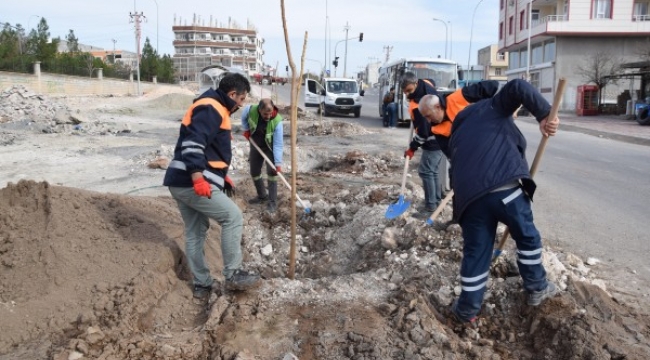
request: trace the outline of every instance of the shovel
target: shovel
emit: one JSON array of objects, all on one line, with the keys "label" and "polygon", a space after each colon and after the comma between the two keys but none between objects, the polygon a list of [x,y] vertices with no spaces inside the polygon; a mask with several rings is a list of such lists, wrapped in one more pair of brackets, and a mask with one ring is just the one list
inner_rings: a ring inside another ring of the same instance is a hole
[{"label": "shovel", "polygon": [[442,212],[444,208],[447,204],[452,198],[454,193],[453,189],[449,191],[445,197],[441,202],[436,209],[426,221],[426,224],[429,225],[433,226],[434,224],[435,218]]},{"label": "shovel", "polygon": [[[551,111],[548,117],[550,119],[554,119],[557,115],[564,91],[566,83],[566,78],[561,78],[558,82],[557,90],[554,99]],[[549,138],[548,136],[543,136],[535,155],[530,171],[531,178],[534,177],[540,162]],[[507,227],[497,247],[494,251],[492,260],[493,264],[501,254],[510,233]]]},{"label": "shovel", "polygon": [[[250,144],[252,145],[271,167],[275,168],[275,165],[253,141],[249,140]],[[308,207],[306,205],[296,193],[296,197],[298,201],[299,201],[305,212],[305,214],[309,214],[312,210]],[[277,172],[277,174],[283,182],[287,188],[291,191],[291,186],[283,175],[279,172]]]},{"label": "shovel", "polygon": [[[404,166],[403,175],[400,194],[397,202],[388,206],[385,216],[388,219],[393,219],[399,216],[405,212],[410,206],[410,202],[404,200],[404,196],[409,163],[409,157],[405,155],[405,162]],[[411,123],[409,139],[412,139],[414,130],[412,121]]]}]

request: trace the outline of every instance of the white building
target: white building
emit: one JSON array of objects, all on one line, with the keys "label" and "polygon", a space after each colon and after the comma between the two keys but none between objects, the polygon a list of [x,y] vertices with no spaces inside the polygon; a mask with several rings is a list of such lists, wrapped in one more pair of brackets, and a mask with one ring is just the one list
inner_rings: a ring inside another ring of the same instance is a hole
[{"label": "white building", "polygon": [[[611,54],[612,58],[623,63],[641,60],[640,49],[646,45],[650,31],[649,0],[500,0],[499,33],[499,52],[509,52],[509,64],[506,73],[508,80],[525,77],[528,68],[530,75],[530,81],[551,103],[559,78],[566,78],[567,82],[561,110],[576,110],[576,86],[588,83],[583,77],[576,73],[576,67],[592,59],[594,54],[601,53]],[[623,80],[614,86],[608,85],[604,90],[603,99],[613,99],[624,90],[630,90],[634,85],[627,80]],[[530,33],[531,62],[528,63],[529,15],[532,19]]]},{"label": "white building", "polygon": [[227,24],[219,23],[211,15],[208,22],[195,14],[190,24],[183,23],[182,19],[175,19],[173,28],[174,36],[174,51],[173,59],[175,68],[178,72],[181,81],[195,81],[199,72],[205,67],[212,65],[220,65],[242,69],[250,75],[261,71],[263,64],[263,47],[264,39],[260,37],[256,29],[251,23],[247,23],[246,27],[240,26],[229,18]]},{"label": "white building", "polygon": [[371,86],[379,82],[379,69],[381,66],[381,62],[377,61],[378,62],[372,62],[367,64],[365,68],[364,75],[365,75],[364,82],[369,86]]}]

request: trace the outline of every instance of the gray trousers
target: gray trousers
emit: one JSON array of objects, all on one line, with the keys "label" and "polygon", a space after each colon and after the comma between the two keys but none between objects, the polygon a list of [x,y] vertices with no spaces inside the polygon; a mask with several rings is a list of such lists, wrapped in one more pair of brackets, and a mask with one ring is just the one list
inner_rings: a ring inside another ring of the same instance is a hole
[{"label": "gray trousers", "polygon": [[187,260],[193,275],[193,285],[209,286],[214,282],[205,261],[204,247],[209,225],[209,219],[214,219],[221,227],[221,249],[224,265],[222,273],[227,278],[232,277],[233,272],[241,267],[242,261],[241,243],[243,223],[242,213],[238,206],[213,184],[211,199],[196,195],[193,188],[168,187],[172,197],[176,200],[185,225],[185,234],[186,244],[185,248]]}]

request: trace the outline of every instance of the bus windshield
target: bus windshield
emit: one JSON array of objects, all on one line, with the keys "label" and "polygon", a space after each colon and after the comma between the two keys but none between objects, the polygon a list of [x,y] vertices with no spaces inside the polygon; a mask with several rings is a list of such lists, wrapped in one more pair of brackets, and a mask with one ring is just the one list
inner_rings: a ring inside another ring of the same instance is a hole
[{"label": "bus windshield", "polygon": [[357,93],[357,83],[354,81],[327,81],[327,91],[333,93],[339,94],[344,93]]},{"label": "bus windshield", "polygon": [[414,72],[418,79],[430,79],[434,80],[437,88],[446,88],[455,89],[457,86],[457,69],[455,64],[428,62],[411,62],[407,64],[408,71]]}]

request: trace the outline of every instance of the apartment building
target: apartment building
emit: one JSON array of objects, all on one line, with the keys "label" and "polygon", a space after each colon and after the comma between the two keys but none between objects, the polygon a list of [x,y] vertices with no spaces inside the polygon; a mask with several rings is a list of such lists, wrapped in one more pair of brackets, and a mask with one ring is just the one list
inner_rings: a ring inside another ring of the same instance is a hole
[{"label": "apartment building", "polygon": [[175,17],[173,26],[174,38],[173,44],[174,48],[173,62],[181,81],[196,81],[202,68],[212,65],[219,65],[241,69],[250,75],[261,71],[263,66],[263,48],[264,40],[259,34],[254,25],[249,22],[245,26],[241,26],[229,18],[225,24],[219,22],[211,16],[208,21],[195,14],[189,25],[180,18]]},{"label": "apartment building", "polygon": [[[499,31],[498,50],[503,53],[508,52],[508,68],[506,75],[508,80],[526,77],[527,71],[530,75],[530,81],[551,102],[558,79],[564,77],[567,82],[561,110],[570,111],[576,109],[577,86],[588,83],[577,69],[578,65],[583,67],[599,53],[610,55],[612,60],[621,64],[643,60],[640,49],[648,46],[647,40],[650,35],[650,19],[649,8],[650,0],[500,0]],[[633,80],[621,79],[618,83],[606,86],[601,97],[605,101],[615,100],[618,95],[625,90],[633,91],[636,85]]]},{"label": "apartment building", "polygon": [[[137,69],[137,53],[119,49],[106,50],[100,47],[78,43],[77,47],[80,52],[86,52],[103,61],[108,64],[113,62],[121,64],[130,69]],[[59,40],[57,51],[61,53],[69,52],[70,51],[68,43],[66,40]]]},{"label": "apartment building", "polygon": [[483,67],[483,73],[481,78],[487,80],[507,81],[506,71],[508,70],[508,53],[498,52],[498,44],[493,44],[478,50],[477,64]]}]

